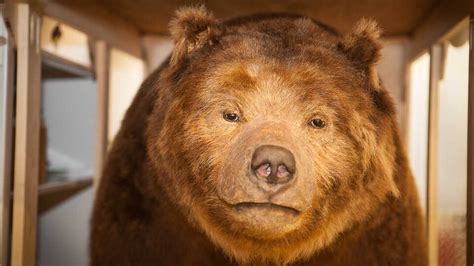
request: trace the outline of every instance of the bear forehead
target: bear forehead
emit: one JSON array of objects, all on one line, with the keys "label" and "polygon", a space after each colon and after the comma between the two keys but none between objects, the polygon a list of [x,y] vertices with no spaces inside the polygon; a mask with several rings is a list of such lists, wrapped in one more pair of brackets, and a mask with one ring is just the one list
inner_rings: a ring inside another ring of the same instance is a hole
[{"label": "bear forehead", "polygon": [[207,88],[230,88],[241,89],[247,91],[254,89],[265,90],[274,90],[271,88],[283,87],[287,89],[326,87],[333,87],[338,85],[334,81],[338,80],[312,64],[302,62],[298,64],[288,64],[276,61],[258,59],[250,60],[230,61],[226,63],[216,65],[213,69],[209,71],[204,80]]},{"label": "bear forehead", "polygon": [[209,95],[221,92],[227,93],[231,92],[236,95],[243,94],[250,97],[254,96],[258,97],[257,93],[266,93],[274,99],[280,99],[284,101],[298,100],[301,101],[314,101],[320,99],[327,101],[343,100],[345,98],[349,98],[360,97],[364,98],[365,94],[361,88],[362,81],[359,76],[346,70],[344,66],[335,65],[333,66],[304,61],[294,62],[288,62],[284,60],[274,60],[264,57],[249,59],[230,60],[216,64],[208,68],[203,72],[196,73],[197,78],[190,79],[197,82],[198,86],[205,89],[200,91]]},{"label": "bear forehead", "polygon": [[350,79],[345,80],[336,76],[333,76],[310,64],[283,64],[279,62],[258,59],[243,61],[231,61],[217,66],[197,80],[193,79],[192,94],[194,103],[201,103],[212,106],[220,103],[227,102],[245,106],[244,108],[251,106],[256,107],[252,110],[265,113],[282,109],[287,111],[290,116],[292,110],[298,113],[303,112],[320,111],[327,114],[335,112],[344,113],[343,109],[354,109],[359,105],[368,106],[368,100],[361,88],[355,88]]}]

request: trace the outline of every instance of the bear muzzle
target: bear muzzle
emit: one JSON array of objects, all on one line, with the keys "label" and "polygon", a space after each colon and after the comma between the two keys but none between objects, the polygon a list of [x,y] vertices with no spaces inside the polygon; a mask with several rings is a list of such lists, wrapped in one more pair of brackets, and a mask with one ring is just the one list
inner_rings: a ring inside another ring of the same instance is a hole
[{"label": "bear muzzle", "polygon": [[[289,145],[282,143],[271,142],[258,145],[254,148],[242,148],[230,153],[219,179],[217,190],[220,199],[225,203],[230,214],[235,220],[252,227],[271,232],[278,231],[285,225],[297,224],[303,212],[310,208],[314,185],[308,172],[303,170],[309,168],[303,163],[298,163],[298,155],[293,152]],[[301,172],[298,166],[302,166]]]},{"label": "bear muzzle", "polygon": [[292,180],[296,170],[296,165],[294,155],[284,147],[272,145],[263,145],[256,149],[253,154],[250,169],[250,174],[257,177],[257,182],[262,182],[275,185],[286,184]]}]

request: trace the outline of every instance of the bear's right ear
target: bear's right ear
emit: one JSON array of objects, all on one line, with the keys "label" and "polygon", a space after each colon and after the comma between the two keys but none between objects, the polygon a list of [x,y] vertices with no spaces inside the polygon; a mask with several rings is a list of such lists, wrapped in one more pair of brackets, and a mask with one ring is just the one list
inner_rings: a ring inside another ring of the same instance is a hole
[{"label": "bear's right ear", "polygon": [[171,65],[177,64],[193,51],[202,47],[206,44],[213,45],[221,33],[218,20],[202,5],[195,7],[185,7],[181,8],[176,11],[174,19],[172,19],[169,25],[171,35],[174,40],[175,46],[171,58]]},{"label": "bear's right ear", "polygon": [[382,49],[381,37],[382,31],[374,20],[364,18],[358,21],[350,33],[344,36],[338,46],[356,66],[367,71],[370,85],[373,89],[378,90],[380,87],[378,75],[376,69],[376,64],[380,58],[381,49]]}]

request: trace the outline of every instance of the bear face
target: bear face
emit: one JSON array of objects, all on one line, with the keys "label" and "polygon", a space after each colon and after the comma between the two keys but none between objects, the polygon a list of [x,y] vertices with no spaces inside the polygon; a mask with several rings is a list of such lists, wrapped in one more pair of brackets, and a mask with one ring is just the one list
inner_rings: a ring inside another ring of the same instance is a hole
[{"label": "bear face", "polygon": [[203,8],[181,9],[170,26],[176,42],[176,47],[156,86],[160,86],[160,94],[149,117],[146,132],[147,154],[156,177],[155,183],[164,188],[166,194],[197,229],[201,230],[227,254],[240,262],[259,261],[271,261],[285,263],[308,257],[332,243],[337,237],[358,223],[368,219],[387,197],[397,197],[399,192],[394,180],[395,148],[394,138],[396,130],[393,105],[379,81],[375,69],[380,47],[379,40],[380,32],[372,21],[363,20],[347,36],[341,36],[330,29],[307,18],[292,15],[262,16],[257,19],[233,20],[220,23]]}]

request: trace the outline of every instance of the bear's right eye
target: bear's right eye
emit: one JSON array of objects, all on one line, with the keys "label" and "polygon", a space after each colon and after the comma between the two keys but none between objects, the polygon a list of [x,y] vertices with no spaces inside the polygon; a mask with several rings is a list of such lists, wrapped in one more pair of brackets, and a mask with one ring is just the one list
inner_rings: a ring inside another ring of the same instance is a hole
[{"label": "bear's right eye", "polygon": [[319,119],[314,119],[309,122],[310,126],[314,128],[321,129],[325,127],[326,125],[326,124],[323,120]]},{"label": "bear's right eye", "polygon": [[224,119],[229,122],[235,123],[240,121],[240,120],[239,116],[235,113],[224,113],[223,116]]}]

